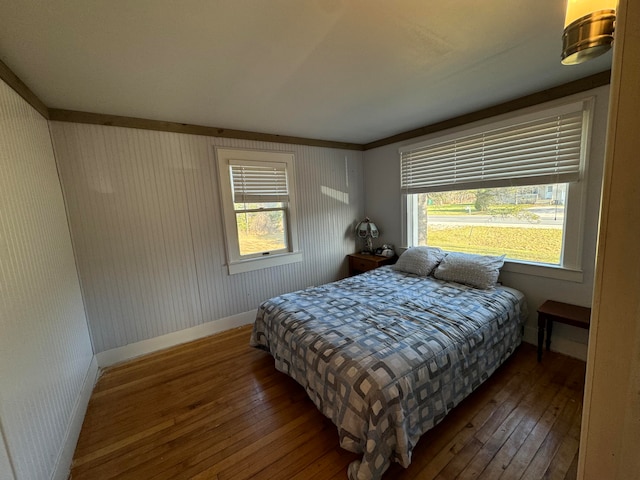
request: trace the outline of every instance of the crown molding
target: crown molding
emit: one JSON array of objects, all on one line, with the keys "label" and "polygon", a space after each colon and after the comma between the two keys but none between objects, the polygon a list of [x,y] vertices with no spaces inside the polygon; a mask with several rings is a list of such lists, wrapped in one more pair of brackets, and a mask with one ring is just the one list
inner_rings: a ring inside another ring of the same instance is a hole
[{"label": "crown molding", "polygon": [[229,138],[340,149],[363,151],[411,139],[535,105],[585,91],[610,83],[611,70],[605,71],[496,105],[380,139],[366,144],[351,143],[248,131],[131,117],[60,109],[48,108],[8,66],[0,60],[0,79],[4,81],[44,117],[49,120],[122,127]]},{"label": "crown molding", "polygon": [[188,124],[131,117],[58,109],[49,109],[49,119],[55,121],[113,126],[180,133],[208,136],[290,144],[303,145],[330,148],[354,150],[363,150],[363,145],[353,143],[333,141],[264,133]]},{"label": "crown molding", "polygon": [[49,109],[5,63],[0,60],[0,79],[4,81],[8,85],[26,101],[46,119],[49,119]]},{"label": "crown molding", "polygon": [[599,87],[610,83],[611,69],[593,75],[557,86],[496,105],[415,129],[384,138],[364,145],[364,150],[368,150],[407,140],[470,123],[546,102]]}]

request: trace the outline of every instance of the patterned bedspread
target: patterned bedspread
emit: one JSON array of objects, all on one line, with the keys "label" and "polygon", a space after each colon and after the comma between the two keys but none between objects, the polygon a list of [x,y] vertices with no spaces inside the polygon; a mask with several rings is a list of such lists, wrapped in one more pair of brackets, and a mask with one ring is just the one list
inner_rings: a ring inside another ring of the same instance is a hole
[{"label": "patterned bedspread", "polygon": [[420,277],[383,267],[360,275],[329,284],[279,296],[266,301],[259,307],[250,343],[271,353],[277,369],[289,375],[303,386],[319,410],[334,422],[338,429],[341,447],[363,455],[363,459],[349,465],[349,477],[353,480],[379,479],[393,460],[406,467],[410,464],[412,451],[420,436],[435,425],[456,405],[493,373],[521,342],[524,302],[520,292],[502,287],[480,290],[427,277]]}]

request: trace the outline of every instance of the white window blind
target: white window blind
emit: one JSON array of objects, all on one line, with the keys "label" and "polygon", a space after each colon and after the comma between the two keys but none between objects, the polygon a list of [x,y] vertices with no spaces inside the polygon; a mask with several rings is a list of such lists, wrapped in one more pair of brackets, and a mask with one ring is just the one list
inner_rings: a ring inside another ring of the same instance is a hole
[{"label": "white window blind", "polygon": [[489,126],[484,131],[419,145],[400,148],[401,164],[401,187],[408,193],[420,193],[506,186],[515,186],[554,183],[574,182],[580,179],[581,171],[584,118],[583,103],[572,105],[574,111],[566,112],[526,121],[513,120],[514,124],[496,128]]},{"label": "white window blind", "polygon": [[289,197],[287,179],[287,169],[285,163],[273,163],[229,160],[229,164],[233,194],[233,201],[236,203],[257,203],[280,202],[289,202]]}]

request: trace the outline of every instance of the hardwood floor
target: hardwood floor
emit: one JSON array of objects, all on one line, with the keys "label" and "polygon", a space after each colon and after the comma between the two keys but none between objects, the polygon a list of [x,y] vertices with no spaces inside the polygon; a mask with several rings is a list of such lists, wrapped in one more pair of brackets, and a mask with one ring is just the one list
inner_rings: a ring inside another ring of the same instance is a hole
[{"label": "hardwood floor", "polygon": [[[214,479],[218,480],[271,479],[303,480],[346,479],[347,464],[361,456],[340,449],[336,427],[317,410],[300,386],[288,377],[276,371],[270,354],[248,347],[249,327],[243,327],[147,356],[106,370],[94,389],[75,454],[71,479]],[[386,479],[576,479],[585,362],[545,351],[542,363],[536,362],[536,348],[524,343],[507,362],[482,386],[448,415],[443,422],[423,436],[413,453],[412,465],[406,470],[394,463],[385,475]]]}]

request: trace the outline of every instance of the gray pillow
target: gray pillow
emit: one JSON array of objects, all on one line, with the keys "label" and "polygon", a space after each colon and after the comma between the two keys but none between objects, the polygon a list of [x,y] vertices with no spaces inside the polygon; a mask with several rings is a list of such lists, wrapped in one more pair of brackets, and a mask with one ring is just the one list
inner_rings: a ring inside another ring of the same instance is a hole
[{"label": "gray pillow", "polygon": [[400,257],[392,269],[427,277],[444,257],[444,252],[438,248],[422,246],[408,248]]},{"label": "gray pillow", "polygon": [[447,253],[434,272],[433,276],[438,279],[460,283],[472,286],[481,289],[488,289],[493,287],[496,283],[500,272],[500,268],[503,266],[505,255],[499,256],[489,256],[461,253]]}]

